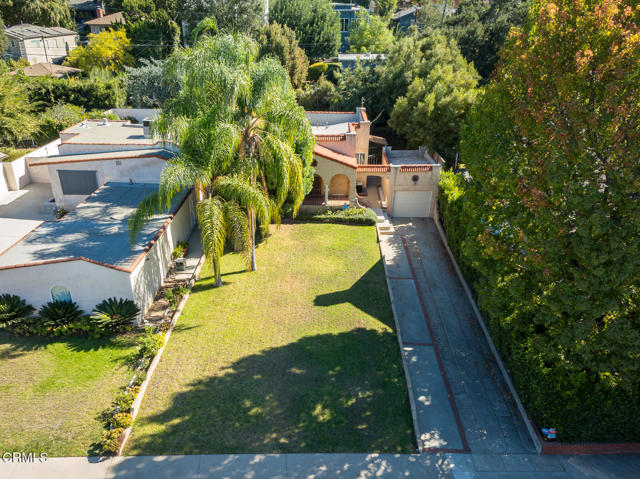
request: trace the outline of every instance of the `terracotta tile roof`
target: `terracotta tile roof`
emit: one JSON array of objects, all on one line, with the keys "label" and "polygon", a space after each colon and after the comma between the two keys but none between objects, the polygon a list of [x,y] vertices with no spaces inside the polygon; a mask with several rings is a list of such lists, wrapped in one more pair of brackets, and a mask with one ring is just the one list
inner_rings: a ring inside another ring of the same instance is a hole
[{"label": "terracotta tile roof", "polygon": [[87,21],[83,24],[88,25],[105,25],[118,24],[116,23],[122,24],[126,24],[125,19],[122,12],[116,12],[111,14],[102,17]]},{"label": "terracotta tile roof", "polygon": [[355,157],[350,156],[339,153],[332,150],[323,146],[316,144],[314,148],[314,154],[315,154],[323,158],[331,160],[345,165],[355,169],[357,168],[357,161]]}]

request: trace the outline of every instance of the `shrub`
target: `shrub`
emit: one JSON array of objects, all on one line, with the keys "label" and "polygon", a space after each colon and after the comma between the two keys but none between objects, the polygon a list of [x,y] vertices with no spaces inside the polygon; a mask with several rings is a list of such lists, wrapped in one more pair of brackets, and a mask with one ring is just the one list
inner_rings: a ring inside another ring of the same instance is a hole
[{"label": "shrub", "polygon": [[169,304],[172,309],[176,309],[179,303],[184,296],[189,293],[189,288],[182,286],[181,287],[177,287],[167,291],[165,294],[165,297],[169,303]]},{"label": "shrub", "polygon": [[133,386],[129,388],[124,390],[123,390],[118,394],[114,400],[114,407],[120,412],[125,412],[129,411],[140,389],[139,386]]},{"label": "shrub", "polygon": [[41,111],[58,104],[70,104],[85,108],[86,110],[105,109],[123,106],[126,100],[126,93],[122,85],[122,81],[117,78],[102,81],[94,79],[59,79],[48,77],[29,78],[26,82],[27,93],[31,103],[38,106]]},{"label": "shrub", "polygon": [[318,81],[321,76],[327,72],[328,68],[328,63],[321,62],[317,62],[309,66],[308,75],[309,80],[314,81]]},{"label": "shrub", "polygon": [[149,357],[154,357],[162,346],[163,344],[163,334],[154,334],[152,328],[146,327],[143,335],[140,336],[137,340],[137,344],[138,350],[137,357],[141,359]]},{"label": "shrub", "polygon": [[47,303],[41,307],[38,315],[42,321],[42,325],[49,331],[57,335],[69,332],[69,326],[73,323],[78,322],[82,319],[84,314],[75,302],[67,301],[53,301]]},{"label": "shrub", "polygon": [[299,215],[297,219],[305,221],[312,221],[332,223],[357,224],[362,225],[375,225],[377,222],[377,216],[374,211],[368,208],[349,208],[345,210],[329,210],[313,215],[308,216],[304,215]]},{"label": "shrub", "polygon": [[120,437],[123,432],[123,428],[116,428],[106,431],[104,431],[101,443],[103,450],[110,453],[115,454],[119,451],[120,445]]},{"label": "shrub", "polygon": [[111,420],[111,426],[116,429],[119,428],[126,429],[132,426],[133,422],[133,418],[131,414],[126,412],[122,412],[114,415]]},{"label": "shrub", "polygon": [[4,327],[11,326],[24,320],[30,317],[35,310],[32,306],[27,304],[25,300],[16,295],[6,294],[2,294],[0,297],[0,327]]},{"label": "shrub", "polygon": [[27,316],[11,324],[8,328],[13,334],[24,336],[30,336],[37,335],[44,336],[48,334],[47,330],[44,326],[40,317],[36,316]]},{"label": "shrub", "polygon": [[121,298],[119,299],[115,298],[109,298],[96,305],[91,316],[91,322],[101,331],[105,333],[110,332],[121,332],[131,328],[133,322],[139,314],[140,310],[136,304],[132,300]]}]

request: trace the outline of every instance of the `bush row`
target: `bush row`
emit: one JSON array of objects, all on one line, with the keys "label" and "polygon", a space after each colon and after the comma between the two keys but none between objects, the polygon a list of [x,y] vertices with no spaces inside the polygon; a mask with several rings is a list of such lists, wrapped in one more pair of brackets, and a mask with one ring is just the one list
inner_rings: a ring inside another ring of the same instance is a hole
[{"label": "bush row", "polygon": [[42,306],[36,315],[34,308],[17,295],[3,294],[0,297],[0,327],[8,330],[18,335],[61,336],[72,334],[87,334],[93,337],[98,337],[110,334],[122,332],[132,329],[132,323],[139,313],[139,309],[135,303],[128,299],[109,298],[98,304],[90,315],[85,314],[74,301],[51,301]]},{"label": "bush row", "polygon": [[345,210],[332,210],[328,209],[322,212],[312,215],[298,215],[295,219],[302,221],[312,221],[334,223],[356,224],[365,225],[375,225],[377,221],[377,216],[374,211],[368,208],[349,208]]},{"label": "bush row", "polygon": [[[548,363],[530,347],[532,338],[523,338],[501,325],[499,320],[482,311],[493,340],[498,348],[518,392],[527,410],[537,427],[555,427],[558,433],[558,440],[565,442],[607,442],[640,441],[640,414],[629,415],[629,411],[640,411],[640,392],[637,388],[630,390],[621,388],[611,376],[599,375],[585,369],[573,368],[564,363]],[[439,207],[442,224],[446,232],[448,243],[464,275],[472,289],[482,278],[470,259],[462,252],[466,241],[472,241],[466,235],[466,217],[464,209],[465,181],[462,176],[451,172],[444,172],[441,177],[439,193]]]},{"label": "bush row", "polygon": [[86,110],[105,109],[123,106],[126,102],[126,92],[120,79],[115,78],[106,80],[92,79],[59,79],[48,77],[29,78],[26,82],[27,91],[30,100],[36,107],[42,111],[54,105],[62,103],[75,105]]}]

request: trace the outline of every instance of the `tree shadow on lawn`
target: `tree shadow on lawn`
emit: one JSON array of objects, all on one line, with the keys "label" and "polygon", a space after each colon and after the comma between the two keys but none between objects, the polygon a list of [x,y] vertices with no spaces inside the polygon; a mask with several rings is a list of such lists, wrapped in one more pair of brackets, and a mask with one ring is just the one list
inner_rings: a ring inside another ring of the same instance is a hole
[{"label": "tree shadow on lawn", "polygon": [[347,332],[309,336],[284,346],[267,349],[240,359],[229,365],[220,376],[214,376],[188,384],[187,390],[175,394],[166,409],[156,414],[139,418],[139,427],[150,427],[151,431],[137,436],[135,425],[131,453],[140,454],[334,452],[415,452],[407,391],[395,333],[360,328]]},{"label": "tree shadow on lawn", "polygon": [[395,328],[385,276],[382,260],[381,259],[374,265],[348,289],[319,295],[314,299],[314,305],[324,307],[345,303],[349,303],[393,329]]},{"label": "tree shadow on lawn", "polygon": [[65,344],[71,351],[81,352],[96,351],[103,348],[118,349],[125,349],[130,348],[132,344],[133,336],[129,333],[122,335],[97,338],[90,338],[86,336],[79,336],[75,335],[71,336],[54,337],[32,336],[23,336],[15,335],[9,332],[0,331],[0,359],[11,359],[19,357],[30,352],[46,348],[49,344],[61,343]]}]

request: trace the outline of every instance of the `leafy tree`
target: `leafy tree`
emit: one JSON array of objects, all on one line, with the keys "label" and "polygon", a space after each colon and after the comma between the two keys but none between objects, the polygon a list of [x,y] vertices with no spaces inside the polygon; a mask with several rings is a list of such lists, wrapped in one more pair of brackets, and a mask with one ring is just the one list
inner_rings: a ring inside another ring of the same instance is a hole
[{"label": "leafy tree", "polygon": [[172,197],[188,188],[194,188],[204,196],[197,207],[204,252],[212,262],[218,285],[221,284],[219,263],[227,238],[239,250],[248,251],[247,260],[252,270],[256,269],[254,246],[257,223],[267,228],[271,219],[278,222],[283,205],[290,201],[295,215],[304,195],[304,176],[312,178],[311,162],[314,137],[304,111],[297,103],[285,68],[274,58],[257,59],[258,45],[247,36],[223,34],[214,36],[201,36],[194,48],[177,52],[168,60],[167,81],[181,84],[182,88],[177,96],[166,103],[160,116],[155,123],[155,129],[164,138],[172,138],[180,147],[180,152],[163,171],[158,192],[144,200],[129,222],[133,238],[149,216],[168,207]]},{"label": "leafy tree", "polygon": [[[510,352],[531,358],[532,363],[562,368],[564,377],[590,376],[600,389],[635,391],[636,403],[627,411],[635,415],[640,375],[640,177],[638,167],[640,144],[638,86],[640,79],[640,11],[635,0],[606,1],[536,0],[523,29],[513,31],[502,54],[502,61],[492,82],[471,112],[462,145],[463,158],[472,178],[465,218],[469,223],[463,255],[474,264],[479,276],[475,284],[480,304],[495,331],[502,331]],[[600,425],[615,413],[605,402],[598,411]],[[566,422],[565,414],[559,413],[549,419]],[[615,424],[624,431],[628,416]],[[588,403],[588,397],[574,399],[579,403]]]},{"label": "leafy tree", "polygon": [[8,47],[8,40],[4,32],[4,30],[5,26],[1,15],[0,17],[0,55],[7,51]]},{"label": "leafy tree", "polygon": [[371,15],[366,11],[361,11],[357,13],[356,21],[351,24],[349,36],[350,52],[363,53],[369,52],[378,53],[385,52],[393,42],[394,39],[393,34],[388,27],[388,22],[378,15]]},{"label": "leafy tree", "polygon": [[33,109],[23,82],[22,78],[8,75],[0,75],[0,145],[5,145],[9,146],[14,145],[22,141],[30,139],[37,133],[38,129],[37,121],[33,113]]},{"label": "leafy tree", "polygon": [[115,73],[122,71],[125,66],[133,65],[134,60],[130,52],[130,40],[123,29],[109,29],[96,34],[89,34],[89,43],[84,47],[79,46],[70,52],[64,64],[82,69],[87,71],[96,68],[104,68],[109,71]]},{"label": "leafy tree", "polygon": [[409,87],[406,96],[400,97],[396,102],[389,123],[394,130],[406,137],[411,146],[426,146],[437,151],[452,162],[459,145],[460,126],[475,98],[478,76],[474,68],[462,56],[453,40],[449,40],[441,33],[435,32],[425,37],[421,45],[422,57],[415,77]]},{"label": "leafy tree", "polygon": [[270,10],[270,19],[294,30],[302,48],[304,49],[308,57],[315,59],[317,58],[335,56],[341,43],[340,22],[339,14],[333,10],[331,3],[325,0],[276,0]]},{"label": "leafy tree", "polygon": [[132,46],[131,50],[134,57],[138,59],[160,59],[164,58],[173,52],[180,44],[180,29],[175,21],[173,21],[165,11],[154,11],[153,12],[137,20],[129,21],[126,25],[127,36],[131,39]]},{"label": "leafy tree", "polygon": [[530,2],[526,0],[498,0],[488,3],[481,0],[466,0],[457,8],[455,13],[446,17],[444,28],[448,35],[456,39],[463,55],[469,62],[473,62],[476,68],[483,79],[488,80],[493,71],[498,60],[498,53],[505,41],[511,27],[516,27],[522,25],[525,19]]},{"label": "leafy tree", "polygon": [[394,15],[398,8],[398,4],[397,0],[377,0],[375,3],[374,13],[384,19],[388,20]]},{"label": "leafy tree", "polygon": [[154,108],[162,106],[167,99],[177,94],[178,85],[166,85],[163,79],[164,75],[164,61],[155,59],[151,60],[141,59],[139,67],[126,67],[124,75],[128,101],[131,106],[138,108]]},{"label": "leafy tree", "polygon": [[10,26],[21,22],[38,25],[40,26],[74,28],[75,25],[73,21],[67,0],[0,0],[0,14]]},{"label": "leafy tree", "polygon": [[304,51],[298,45],[294,31],[287,27],[276,23],[271,23],[260,29],[257,40],[259,47],[259,57],[263,57],[269,55],[276,57],[287,70],[292,86],[297,89],[301,87],[306,79],[309,65],[309,61]]},{"label": "leafy tree", "polygon": [[298,100],[301,105],[307,110],[325,111],[333,109],[338,99],[338,95],[336,87],[332,82],[328,80],[322,75],[319,80],[310,84],[305,89],[300,91]]},{"label": "leafy tree", "polygon": [[182,4],[182,14],[185,20],[191,25],[195,26],[198,22],[207,17],[214,17],[219,31],[230,31],[240,32],[251,35],[256,34],[262,23],[262,18],[264,10],[264,0],[185,0]]}]

